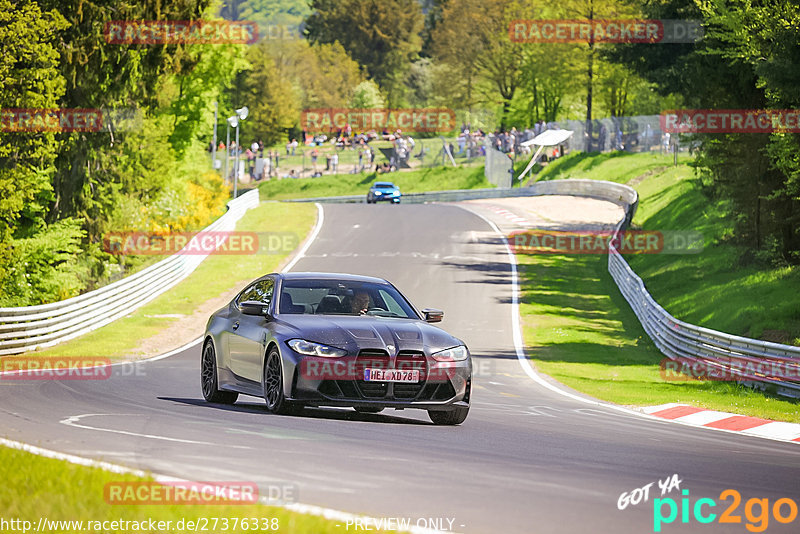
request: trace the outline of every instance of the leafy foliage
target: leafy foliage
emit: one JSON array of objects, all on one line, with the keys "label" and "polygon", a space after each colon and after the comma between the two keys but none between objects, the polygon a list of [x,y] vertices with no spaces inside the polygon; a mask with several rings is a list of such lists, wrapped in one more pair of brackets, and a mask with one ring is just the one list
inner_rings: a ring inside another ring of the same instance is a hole
[{"label": "leafy foliage", "polygon": [[354,60],[362,66],[368,76],[381,86],[387,94],[389,106],[396,106],[401,100],[403,79],[411,64],[417,57],[422,45],[420,34],[424,20],[417,0],[311,0],[312,13],[306,21],[306,34],[312,43],[330,43],[339,42]]}]

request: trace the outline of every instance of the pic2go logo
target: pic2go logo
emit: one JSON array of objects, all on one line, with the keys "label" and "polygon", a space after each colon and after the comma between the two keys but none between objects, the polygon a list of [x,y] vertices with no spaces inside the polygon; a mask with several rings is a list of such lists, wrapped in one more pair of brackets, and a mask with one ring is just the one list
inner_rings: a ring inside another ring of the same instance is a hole
[{"label": "pic2go logo", "polygon": [[[712,523],[717,519],[717,515],[711,511],[718,503],[709,498],[700,498],[691,505],[688,490],[684,489],[680,505],[672,498],[656,498],[653,502],[653,530],[657,533],[662,531],[662,525],[672,523],[677,519],[680,511],[681,523],[687,524],[691,522],[690,513],[698,523],[705,524]],[[765,531],[769,524],[770,515],[778,522],[785,524],[790,523],[798,517],[798,505],[794,500],[787,498],[776,499],[770,508],[770,500],[766,498],[751,498],[744,505],[744,515],[748,522],[745,526],[748,531],[757,533]],[[726,501],[729,497],[733,500],[720,516],[717,523],[742,524],[742,517],[736,513],[738,508],[742,501],[741,495],[737,490],[727,489],[719,494],[719,501]]]}]

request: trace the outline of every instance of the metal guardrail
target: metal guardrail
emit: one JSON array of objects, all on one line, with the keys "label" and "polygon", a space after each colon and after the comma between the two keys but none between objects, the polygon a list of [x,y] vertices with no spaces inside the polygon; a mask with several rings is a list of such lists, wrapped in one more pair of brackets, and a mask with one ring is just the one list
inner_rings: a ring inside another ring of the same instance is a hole
[{"label": "metal guardrail", "polygon": [[[800,347],[786,345],[737,336],[694,325],[678,320],[657,303],[647,290],[644,283],[611,242],[609,246],[608,270],[624,297],[631,307],[648,335],[663,354],[676,362],[675,373],[685,368],[696,375],[736,381],[761,390],[770,390],[787,397],[800,398]],[[634,202],[621,203],[626,210],[627,217],[617,225],[616,231],[625,230],[632,219],[639,199],[631,187],[616,185],[630,190]]]},{"label": "metal guardrail", "polygon": [[[577,179],[535,182],[529,187],[507,188],[495,188],[439,191],[416,193],[404,193],[402,197],[402,203],[452,202],[468,200],[481,199],[551,195],[566,195],[596,198],[630,206],[635,210],[636,200],[636,193],[633,189],[617,183],[594,180]],[[352,195],[350,196],[324,197],[286,200],[290,202],[352,203],[366,203],[366,195]],[[629,211],[626,219],[629,223],[634,211]],[[602,187],[597,186],[602,183]]]},{"label": "metal guardrail", "polygon": [[[58,344],[106,325],[130,313],[173,287],[195,270],[208,255],[186,254],[177,253],[141,271],[93,291],[66,300],[42,305],[10,308],[0,308],[0,355],[17,354]],[[259,206],[259,194],[257,190],[253,190],[228,203],[228,211],[203,231],[228,231],[234,229],[236,223],[248,209]],[[194,237],[186,247],[193,246]]]}]

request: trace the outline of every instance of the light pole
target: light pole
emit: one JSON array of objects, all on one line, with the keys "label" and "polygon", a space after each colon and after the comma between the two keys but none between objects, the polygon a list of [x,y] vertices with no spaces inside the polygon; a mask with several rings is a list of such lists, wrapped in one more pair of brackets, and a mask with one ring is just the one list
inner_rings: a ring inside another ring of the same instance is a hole
[{"label": "light pole", "polygon": [[229,170],[230,148],[230,127],[238,127],[238,116],[232,116],[227,119],[226,140],[226,149],[225,172],[225,182],[230,178]]},{"label": "light pole", "polygon": [[216,160],[217,138],[217,132],[218,110],[218,104],[215,100],[214,105],[215,108],[214,113],[214,124],[213,133],[212,156],[212,169],[216,171]]},{"label": "light pole", "polygon": [[239,121],[247,118],[249,111],[247,107],[243,106],[242,108],[235,110],[236,114],[233,118],[235,120],[235,124],[230,124],[236,128],[236,148],[234,174],[234,187],[233,198],[237,199],[238,187],[239,161],[240,148],[239,143]]}]

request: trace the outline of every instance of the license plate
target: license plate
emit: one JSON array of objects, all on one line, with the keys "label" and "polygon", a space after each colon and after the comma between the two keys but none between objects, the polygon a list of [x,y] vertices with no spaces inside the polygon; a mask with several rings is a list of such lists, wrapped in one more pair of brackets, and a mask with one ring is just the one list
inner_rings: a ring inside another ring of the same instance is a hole
[{"label": "license plate", "polygon": [[385,369],[376,369],[368,368],[364,370],[364,380],[367,381],[390,382],[407,382],[414,383],[419,382],[419,378],[420,374],[419,370],[407,370]]}]

